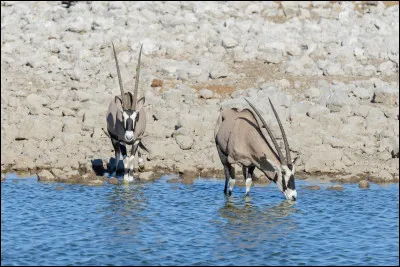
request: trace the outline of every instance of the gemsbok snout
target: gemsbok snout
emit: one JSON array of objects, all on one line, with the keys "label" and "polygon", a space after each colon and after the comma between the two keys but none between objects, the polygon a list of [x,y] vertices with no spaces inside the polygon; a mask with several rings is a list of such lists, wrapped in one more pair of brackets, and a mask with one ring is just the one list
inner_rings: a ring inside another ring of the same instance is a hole
[{"label": "gemsbok snout", "polygon": [[[115,161],[116,159],[115,169],[111,176],[116,176],[116,174],[121,152],[122,152],[124,159],[124,180],[130,181],[133,180],[133,171],[134,157],[139,146],[143,149],[147,151],[141,140],[146,127],[146,115],[145,110],[143,107],[145,103],[145,96],[137,100],[140,71],[142,45],[140,48],[138,63],[136,70],[136,77],[134,93],[133,95],[129,92],[124,93],[117,56],[115,51],[114,44],[112,44],[114,56],[116,63],[118,77],[121,94],[114,97],[110,102],[106,117],[107,123],[107,129],[111,139],[111,141],[115,151]],[[126,151],[126,146],[131,144],[131,155],[127,158]],[[140,165],[143,161],[138,150],[139,157],[138,161]]]},{"label": "gemsbok snout", "polygon": [[[289,145],[285,133],[278,115],[271,101],[269,101],[280,128],[285,145],[286,157],[284,157],[278,145],[276,140],[268,126],[255,106],[246,99],[245,99],[255,112],[255,114],[249,109],[240,110],[233,108],[222,111],[218,119],[214,133],[215,141],[219,156],[224,167],[225,175],[225,183],[224,192],[227,192],[229,182],[229,195],[231,195],[235,182],[235,170],[233,164],[237,163],[241,165],[246,186],[246,196],[248,195],[251,187],[255,167],[262,171],[268,178],[273,181],[288,200],[297,200],[297,194],[295,186],[294,169],[295,160],[291,160]],[[263,126],[266,129],[273,143],[277,153],[272,148],[262,130]],[[263,124],[259,124],[256,115]]]}]

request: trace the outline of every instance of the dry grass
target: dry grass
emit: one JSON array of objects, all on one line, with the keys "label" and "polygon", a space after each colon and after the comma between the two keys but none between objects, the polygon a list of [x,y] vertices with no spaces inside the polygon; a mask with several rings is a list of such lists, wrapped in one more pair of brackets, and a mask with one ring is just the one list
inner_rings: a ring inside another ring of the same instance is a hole
[{"label": "dry grass", "polygon": [[399,5],[399,1],[383,1],[383,2],[387,8],[395,5]]},{"label": "dry grass", "polygon": [[[301,76],[280,72],[280,64],[267,64],[258,60],[254,60],[231,64],[229,67],[229,72],[238,74],[242,73],[244,77],[232,79],[229,76],[222,79],[211,79],[203,83],[198,83],[194,82],[177,80],[174,78],[168,78],[163,80],[163,86],[156,88],[158,92],[162,92],[171,88],[175,88],[179,84],[184,84],[198,91],[204,88],[209,89],[223,98],[231,97],[229,96],[237,90],[246,90],[250,88],[259,88],[263,83],[270,82],[276,82],[280,80],[285,79],[290,82],[290,86],[285,90],[297,99],[302,99],[305,90],[313,86],[318,80],[326,80],[329,84],[334,81],[348,83],[355,81],[368,80],[373,77],[367,76],[341,75],[342,76],[317,76],[305,75]],[[393,82],[398,81],[398,76],[396,74],[389,76],[373,76],[387,82]],[[300,84],[295,89],[295,83]]]},{"label": "dry grass", "polygon": [[225,97],[236,91],[236,87],[232,86],[222,85],[193,85],[193,88],[197,90],[198,91],[204,88],[208,89],[220,95]]}]

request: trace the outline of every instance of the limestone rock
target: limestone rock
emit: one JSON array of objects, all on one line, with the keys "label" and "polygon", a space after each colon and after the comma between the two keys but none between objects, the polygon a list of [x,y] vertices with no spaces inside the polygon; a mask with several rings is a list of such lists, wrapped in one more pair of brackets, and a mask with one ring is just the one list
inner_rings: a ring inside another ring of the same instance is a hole
[{"label": "limestone rock", "polygon": [[200,98],[209,99],[213,97],[213,92],[211,90],[207,89],[201,89],[199,92],[200,95],[202,97]]},{"label": "limestone rock", "polygon": [[306,189],[311,190],[320,190],[320,186],[316,185],[312,186],[307,186]]},{"label": "limestone rock", "polygon": [[43,170],[37,174],[38,176],[38,181],[54,181],[54,177],[55,178],[51,172],[47,170]]},{"label": "limestone rock", "polygon": [[175,139],[176,141],[176,142],[182,150],[187,150],[191,149],[194,143],[194,139],[188,136],[182,135],[176,135]]},{"label": "limestone rock", "polygon": [[334,185],[328,188],[327,189],[327,190],[342,191],[344,190],[342,189],[344,189],[342,185]]},{"label": "limestone rock", "polygon": [[210,73],[210,77],[213,79],[221,78],[223,77],[227,77],[228,75],[228,67],[226,63],[221,62],[217,62],[211,66]]},{"label": "limestone rock", "polygon": [[359,188],[363,189],[366,188],[370,188],[370,183],[366,180],[361,180],[358,184]]},{"label": "limestone rock", "polygon": [[143,172],[139,173],[139,179],[142,181],[150,181],[154,179],[154,173],[151,171],[147,171],[149,172]]}]

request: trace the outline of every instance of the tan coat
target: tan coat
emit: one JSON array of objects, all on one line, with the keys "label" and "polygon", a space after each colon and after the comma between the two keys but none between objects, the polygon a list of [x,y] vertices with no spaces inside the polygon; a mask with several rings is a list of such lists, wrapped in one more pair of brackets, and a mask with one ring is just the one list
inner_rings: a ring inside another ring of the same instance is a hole
[{"label": "tan coat", "polygon": [[274,176],[275,170],[271,163],[272,162],[275,166],[279,166],[279,158],[261,132],[261,127],[252,111],[246,109],[239,111],[233,108],[222,111],[217,123],[214,134],[216,144],[220,151],[226,156],[227,162],[231,164],[238,163],[247,166],[253,165],[257,167],[273,180]]}]

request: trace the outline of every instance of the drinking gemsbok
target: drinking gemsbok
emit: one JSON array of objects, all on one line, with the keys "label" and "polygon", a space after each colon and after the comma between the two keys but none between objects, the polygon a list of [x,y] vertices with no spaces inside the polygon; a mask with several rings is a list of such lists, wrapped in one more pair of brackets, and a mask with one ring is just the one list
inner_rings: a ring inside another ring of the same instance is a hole
[{"label": "drinking gemsbok", "polygon": [[[271,180],[275,182],[280,190],[288,200],[296,200],[297,194],[295,187],[294,171],[294,164],[297,158],[292,163],[290,154],[289,145],[282,125],[275,109],[270,99],[269,101],[280,128],[285,145],[286,157],[284,157],[271,131],[259,112],[254,105],[245,99],[254,111],[247,109],[240,111],[234,108],[222,111],[218,119],[214,133],[217,150],[224,168],[225,174],[225,184],[224,191],[226,194],[229,181],[229,195],[231,194],[235,183],[235,172],[233,164],[237,163],[241,165],[246,186],[246,196],[248,195],[252,183],[253,173],[256,166],[259,169]],[[272,148],[262,130],[263,126],[266,129],[273,143],[277,153]],[[256,115],[263,124],[259,125]]]}]

